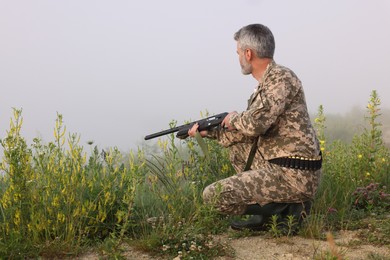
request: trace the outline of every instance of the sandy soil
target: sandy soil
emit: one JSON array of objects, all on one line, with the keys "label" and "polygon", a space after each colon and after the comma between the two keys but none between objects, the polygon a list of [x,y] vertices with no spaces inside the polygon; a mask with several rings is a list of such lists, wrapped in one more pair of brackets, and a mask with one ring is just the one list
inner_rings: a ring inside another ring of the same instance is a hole
[{"label": "sandy soil", "polygon": [[[264,260],[275,259],[294,260],[317,259],[330,259],[329,256],[332,255],[341,259],[361,260],[366,259],[390,259],[390,245],[384,246],[362,245],[358,237],[356,231],[343,231],[338,233],[335,237],[331,236],[327,240],[323,241],[303,238],[298,236],[292,237],[270,238],[262,235],[249,237],[231,238],[227,235],[217,236],[215,240],[228,245],[235,251],[235,257],[220,257],[216,260]],[[148,255],[142,252],[138,252],[128,248],[124,254],[127,259],[143,259],[148,260],[157,258]],[[81,259],[101,259],[98,255],[91,253],[78,258]],[[175,260],[179,260],[178,256]]]},{"label": "sandy soil", "polygon": [[370,255],[381,256],[375,259],[390,259],[390,246],[384,246],[360,245],[359,239],[356,235],[357,232],[347,231],[339,232],[338,237],[330,237],[325,241],[311,239],[307,239],[300,237],[284,237],[276,239],[265,238],[261,236],[253,237],[248,237],[236,239],[231,239],[230,242],[236,253],[235,259],[287,259],[291,260],[318,259],[330,259],[325,257],[332,255],[340,259],[368,259]]}]

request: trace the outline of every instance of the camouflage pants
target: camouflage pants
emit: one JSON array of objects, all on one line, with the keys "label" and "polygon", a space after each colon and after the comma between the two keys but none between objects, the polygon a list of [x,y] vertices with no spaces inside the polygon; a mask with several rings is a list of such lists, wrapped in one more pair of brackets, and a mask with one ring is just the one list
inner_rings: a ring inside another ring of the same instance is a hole
[{"label": "camouflage pants", "polygon": [[[258,203],[262,205],[273,202],[292,203],[304,202],[313,198],[320,182],[321,170],[314,171],[310,170],[302,170],[283,167],[264,161],[257,161],[253,165],[253,170],[239,173],[235,175],[216,182],[206,187],[203,193],[203,198],[206,203],[210,203],[214,205],[219,212],[226,214],[239,215],[245,212],[247,205]],[[233,165],[237,169],[242,167],[242,161],[239,160],[236,164],[232,161]]]}]

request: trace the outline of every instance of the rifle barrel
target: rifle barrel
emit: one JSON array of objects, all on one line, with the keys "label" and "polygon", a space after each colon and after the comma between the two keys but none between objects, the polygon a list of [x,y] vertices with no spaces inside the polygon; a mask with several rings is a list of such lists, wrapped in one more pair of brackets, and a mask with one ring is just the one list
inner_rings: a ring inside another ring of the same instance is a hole
[{"label": "rifle barrel", "polygon": [[165,130],[155,133],[145,136],[144,140],[147,140],[161,136],[172,133],[179,131],[181,127],[179,126],[180,127],[176,127],[169,129]]}]

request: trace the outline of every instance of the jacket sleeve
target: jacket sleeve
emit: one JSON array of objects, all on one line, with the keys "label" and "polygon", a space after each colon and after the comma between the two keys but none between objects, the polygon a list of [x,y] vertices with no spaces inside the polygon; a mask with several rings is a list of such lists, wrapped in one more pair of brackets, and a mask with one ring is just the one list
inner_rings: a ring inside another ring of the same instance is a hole
[{"label": "jacket sleeve", "polygon": [[219,144],[223,146],[224,147],[228,147],[237,143],[253,143],[255,139],[255,138],[248,136],[244,135],[238,131],[237,130],[231,131],[229,131],[225,129],[216,129],[208,131],[208,135],[206,137],[217,140]]}]

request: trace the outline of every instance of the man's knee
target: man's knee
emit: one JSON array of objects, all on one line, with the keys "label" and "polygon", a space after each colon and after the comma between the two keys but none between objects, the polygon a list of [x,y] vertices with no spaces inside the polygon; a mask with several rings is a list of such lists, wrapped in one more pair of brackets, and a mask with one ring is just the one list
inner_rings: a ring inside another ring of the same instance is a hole
[{"label": "man's knee", "polygon": [[211,199],[215,197],[215,189],[211,186],[213,185],[208,185],[204,190],[202,195],[203,197],[203,201],[208,204],[213,200]]},{"label": "man's knee", "polygon": [[[240,215],[245,210],[246,206],[245,204],[239,203],[235,200],[239,199],[235,196],[227,195],[230,193],[228,192],[224,192],[223,194],[217,189],[215,184],[211,184],[204,189],[203,193],[203,197],[204,203],[209,204],[210,204],[219,212],[223,214],[234,215]],[[222,195],[224,194],[225,196]]]}]

